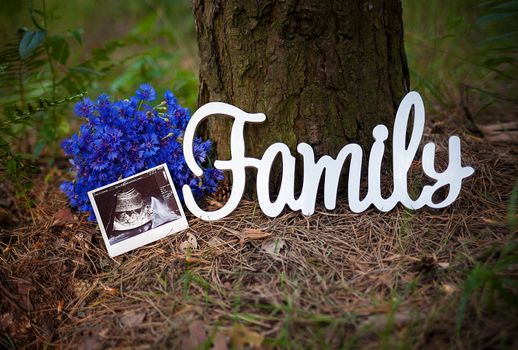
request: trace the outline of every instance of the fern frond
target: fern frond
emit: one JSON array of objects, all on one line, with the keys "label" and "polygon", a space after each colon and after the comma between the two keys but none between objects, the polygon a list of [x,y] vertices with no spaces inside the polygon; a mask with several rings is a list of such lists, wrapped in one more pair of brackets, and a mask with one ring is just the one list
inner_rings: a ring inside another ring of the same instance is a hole
[{"label": "fern frond", "polygon": [[5,105],[18,104],[16,105],[24,106],[28,100],[34,95],[34,90],[41,90],[41,83],[33,77],[41,75],[45,69],[45,60],[43,57],[44,49],[40,47],[36,49],[25,59],[21,58],[18,50],[19,38],[12,38],[0,53],[0,104]]}]

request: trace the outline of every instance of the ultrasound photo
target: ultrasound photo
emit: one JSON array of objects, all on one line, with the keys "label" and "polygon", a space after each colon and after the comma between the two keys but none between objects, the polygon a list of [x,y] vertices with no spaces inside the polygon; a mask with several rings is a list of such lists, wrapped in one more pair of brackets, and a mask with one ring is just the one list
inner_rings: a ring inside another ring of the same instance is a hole
[{"label": "ultrasound photo", "polygon": [[164,164],[154,168],[95,190],[89,193],[90,198],[110,256],[115,256],[157,240],[171,233],[187,228],[187,222],[166,165]]}]

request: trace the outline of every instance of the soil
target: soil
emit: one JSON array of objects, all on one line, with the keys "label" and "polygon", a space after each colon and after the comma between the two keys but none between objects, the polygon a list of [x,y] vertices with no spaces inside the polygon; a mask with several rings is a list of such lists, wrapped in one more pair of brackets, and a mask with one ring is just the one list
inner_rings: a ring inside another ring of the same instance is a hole
[{"label": "soil", "polygon": [[[59,184],[67,175],[64,169],[54,168],[43,172],[35,181],[33,207],[24,210],[20,201],[6,195],[1,203],[0,262],[0,348],[175,348],[181,349],[282,348],[478,348],[518,348],[516,294],[517,260],[498,270],[506,246],[516,246],[516,215],[509,203],[518,172],[518,150],[514,142],[493,142],[461,132],[463,161],[476,169],[475,174],[464,182],[461,195],[450,207],[440,210],[422,209],[415,212],[399,207],[386,214],[373,209],[360,214],[351,213],[345,201],[339,201],[336,211],[325,210],[320,201],[316,213],[309,217],[289,211],[274,219],[263,216],[256,201],[246,200],[227,218],[210,223],[188,216],[191,228],[114,259],[109,258],[97,226],[69,207],[67,199],[59,190]],[[445,130],[453,133],[455,126],[435,126],[427,130],[427,138],[437,143],[441,167],[447,163]],[[420,186],[419,162],[415,161],[414,186]],[[482,270],[499,289],[481,282]],[[210,199],[207,205],[214,208],[222,204],[216,199]]]}]

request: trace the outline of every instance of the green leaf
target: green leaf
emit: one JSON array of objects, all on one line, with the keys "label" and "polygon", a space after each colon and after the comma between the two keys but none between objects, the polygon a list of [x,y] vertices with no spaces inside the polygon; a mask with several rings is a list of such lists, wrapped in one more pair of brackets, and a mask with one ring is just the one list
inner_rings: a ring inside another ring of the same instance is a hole
[{"label": "green leaf", "polygon": [[63,135],[67,135],[70,131],[70,125],[67,120],[68,119],[62,118],[57,127],[57,131],[58,131],[60,136]]},{"label": "green leaf", "polygon": [[46,141],[39,141],[35,147],[33,152],[34,154],[34,156],[39,157],[41,154],[46,145]]},{"label": "green leaf", "polygon": [[36,31],[27,31],[25,32],[19,45],[19,52],[21,59],[25,59],[42,43],[46,36],[46,32],[42,30],[38,30]]},{"label": "green leaf", "polygon": [[75,29],[69,30],[69,34],[76,40],[78,44],[82,45],[82,39],[83,29],[77,28]]},{"label": "green leaf", "polygon": [[493,22],[502,20],[504,19],[518,14],[518,12],[503,12],[499,13],[495,13],[483,16],[478,19],[477,22],[478,25],[483,26]]},{"label": "green leaf", "polygon": [[483,62],[483,65],[487,67],[495,67],[500,65],[501,64],[507,63],[512,64],[516,62],[516,58],[515,57],[507,56],[501,56],[499,57],[491,57],[487,59]]},{"label": "green leaf", "polygon": [[[483,42],[492,43],[510,39],[513,37],[518,35],[518,31],[511,31],[513,32],[508,32],[490,37],[483,40]],[[517,48],[515,47],[511,47],[515,50]],[[499,48],[492,48],[495,49],[501,49]]]},{"label": "green leaf", "polygon": [[137,26],[131,31],[135,33],[136,34],[147,34],[151,32],[156,25],[157,21],[157,15],[154,11],[152,13],[139,22]]},{"label": "green leaf", "polygon": [[67,60],[69,56],[70,49],[68,43],[64,37],[60,35],[55,35],[48,38],[49,42],[50,50],[51,57],[60,63],[65,65]]},{"label": "green leaf", "polygon": [[100,76],[104,75],[103,73],[93,68],[82,66],[76,66],[72,67],[69,67],[69,71],[86,75],[95,75]]},{"label": "green leaf", "polygon": [[37,20],[35,14],[39,15],[45,23],[45,14],[43,11],[37,10],[33,8],[33,1],[31,0],[29,2],[29,14],[33,22],[33,23],[38,29],[43,30],[46,28],[43,28]]},{"label": "green leaf", "polygon": [[518,1],[514,0],[515,1],[509,1],[505,3],[499,4],[492,7],[491,9],[496,10],[511,10],[518,11]]}]

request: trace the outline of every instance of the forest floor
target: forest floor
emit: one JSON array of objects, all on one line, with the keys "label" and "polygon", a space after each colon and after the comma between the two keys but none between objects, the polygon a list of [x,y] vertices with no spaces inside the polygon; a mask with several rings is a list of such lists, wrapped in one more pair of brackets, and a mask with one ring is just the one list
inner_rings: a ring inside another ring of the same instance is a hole
[{"label": "forest floor", "polygon": [[[518,267],[516,256],[516,214],[510,199],[518,172],[518,148],[512,142],[492,142],[463,133],[463,163],[475,167],[476,173],[464,182],[461,195],[450,207],[441,210],[423,209],[414,212],[400,207],[386,214],[373,209],[360,214],[351,213],[345,201],[339,201],[337,209],[330,211],[318,204],[316,214],[309,217],[289,211],[274,219],[263,216],[256,201],[244,200],[237,210],[227,218],[210,223],[188,216],[191,228],[114,259],[109,259],[97,225],[86,221],[85,216],[69,211],[67,198],[57,189],[66,171],[54,168],[38,177],[33,191],[35,204],[30,210],[19,209],[15,199],[4,201],[4,227],[0,232],[0,348],[52,347],[90,349],[111,348],[235,349],[248,348],[430,348],[518,348],[518,332],[516,290]],[[447,133],[462,132],[453,127],[438,124],[426,130],[426,138],[437,142],[440,162],[444,165],[446,159]],[[417,187],[422,174],[417,160],[413,178]],[[188,239],[193,249],[182,250],[180,246]]]}]

